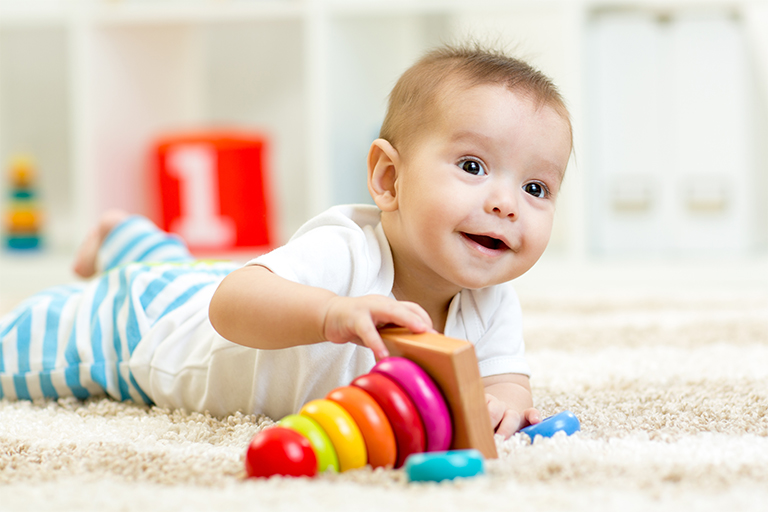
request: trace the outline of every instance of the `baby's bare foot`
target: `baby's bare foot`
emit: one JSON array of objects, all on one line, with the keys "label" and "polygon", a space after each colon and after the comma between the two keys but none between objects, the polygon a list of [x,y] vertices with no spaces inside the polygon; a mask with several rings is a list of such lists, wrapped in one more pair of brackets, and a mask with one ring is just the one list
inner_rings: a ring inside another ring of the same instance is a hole
[{"label": "baby's bare foot", "polygon": [[72,267],[74,272],[79,276],[85,278],[92,277],[96,272],[97,258],[98,252],[103,242],[112,229],[129,215],[126,211],[114,209],[106,212],[102,215],[97,225],[89,232],[78,250]]}]

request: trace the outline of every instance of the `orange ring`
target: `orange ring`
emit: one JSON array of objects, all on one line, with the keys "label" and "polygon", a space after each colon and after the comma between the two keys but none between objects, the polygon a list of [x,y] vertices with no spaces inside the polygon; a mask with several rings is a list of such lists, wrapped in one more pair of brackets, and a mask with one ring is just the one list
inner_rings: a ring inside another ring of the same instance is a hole
[{"label": "orange ring", "polygon": [[340,405],[330,400],[322,399],[316,399],[304,405],[299,414],[307,416],[319,423],[330,439],[337,453],[339,464],[339,468],[341,472],[365,466],[367,462],[367,453],[365,443],[359,428],[349,413]]},{"label": "orange ring", "polygon": [[344,386],[331,391],[326,398],[339,404],[350,414],[361,431],[367,448],[368,456],[368,463],[373,467],[394,467],[397,456],[397,447],[395,437],[390,423],[383,410],[373,398],[361,388],[350,386]]}]

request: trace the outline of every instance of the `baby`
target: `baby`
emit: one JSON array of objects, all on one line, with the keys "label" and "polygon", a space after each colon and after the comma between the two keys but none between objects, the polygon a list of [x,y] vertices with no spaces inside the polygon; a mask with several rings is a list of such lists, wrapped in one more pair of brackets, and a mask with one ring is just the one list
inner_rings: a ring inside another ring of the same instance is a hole
[{"label": "baby", "polygon": [[541,257],[550,236],[557,197],[572,148],[571,124],[561,96],[545,76],[519,60],[478,48],[446,47],[430,52],[402,75],[393,90],[379,139],[372,142],[367,161],[369,190],[375,205],[336,206],[307,222],[285,245],[240,267],[230,263],[195,262],[178,239],[160,231],[144,218],[110,211],[81,247],[74,270],[86,278],[103,269],[101,277],[75,286],[55,288],[33,297],[0,321],[0,397],[30,398],[72,395],[83,398],[96,394],[224,415],[239,410],[279,418],[363,374],[388,353],[376,329],[392,324],[417,332],[438,332],[474,343],[492,425],[504,438],[541,418],[532,401],[522,337],[520,305],[509,282],[526,272]]}]

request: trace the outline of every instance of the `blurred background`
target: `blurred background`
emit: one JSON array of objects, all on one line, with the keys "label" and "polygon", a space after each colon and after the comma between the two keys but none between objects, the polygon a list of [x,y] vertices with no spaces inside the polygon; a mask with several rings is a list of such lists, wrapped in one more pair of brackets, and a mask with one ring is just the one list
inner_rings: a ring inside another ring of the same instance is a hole
[{"label": "blurred background", "polygon": [[575,149],[561,195],[551,244],[540,264],[520,280],[520,287],[531,291],[641,288],[692,291],[705,287],[768,290],[768,3],[761,1],[513,0],[0,0],[0,163],[5,167],[0,189],[5,231],[0,259],[0,302],[7,304],[43,287],[71,281],[70,260],[81,239],[103,210],[114,206],[157,218],[169,198],[157,175],[176,172],[182,207],[217,217],[225,207],[261,200],[216,195],[219,185],[201,161],[180,173],[157,165],[160,141],[188,133],[244,133],[260,142],[259,179],[263,178],[270,236],[268,245],[206,246],[199,254],[245,260],[268,247],[284,242],[305,220],[335,203],[368,202],[365,157],[383,118],[387,95],[398,76],[426,50],[444,42],[481,40],[527,60],[553,78],[568,102],[575,129]]}]

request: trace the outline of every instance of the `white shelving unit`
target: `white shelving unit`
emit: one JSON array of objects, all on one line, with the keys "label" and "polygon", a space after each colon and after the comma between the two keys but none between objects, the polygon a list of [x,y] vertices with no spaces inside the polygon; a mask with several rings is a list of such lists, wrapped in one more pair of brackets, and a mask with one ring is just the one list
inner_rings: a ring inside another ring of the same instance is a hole
[{"label": "white shelving unit", "polygon": [[645,12],[610,12],[596,16],[589,29],[590,83],[588,90],[595,106],[590,127],[593,182],[599,199],[593,203],[595,249],[606,254],[711,254],[732,256],[749,253],[759,245],[757,232],[766,232],[764,213],[759,211],[761,170],[756,148],[760,141],[758,123],[765,113],[756,107],[757,93],[742,12],[725,6],[715,9],[671,13]]},{"label": "white shelving unit", "polygon": [[[365,155],[383,117],[387,94],[399,74],[428,47],[467,36],[502,43],[552,76],[567,98],[575,126],[577,164],[569,169],[551,247],[552,253],[573,261],[589,261],[592,231],[587,206],[590,181],[590,155],[586,143],[587,113],[585,39],[592,14],[606,5],[584,0],[452,0],[0,0],[0,166],[18,151],[32,154],[38,163],[46,222],[46,250],[36,255],[0,254],[0,300],[14,300],[47,285],[70,280],[69,260],[79,240],[103,210],[112,206],[146,214],[152,206],[146,187],[146,160],[152,140],[160,134],[199,127],[234,126],[263,131],[272,141],[269,163],[280,238],[284,240],[308,217],[335,203],[369,201],[365,184]],[[634,7],[633,2],[613,1],[608,6]],[[673,5],[688,7],[692,2],[676,0]]]}]

